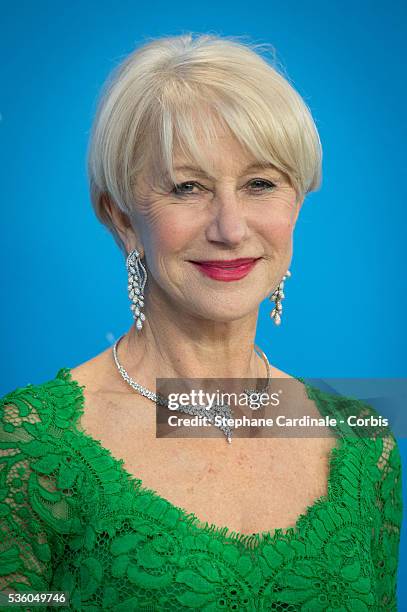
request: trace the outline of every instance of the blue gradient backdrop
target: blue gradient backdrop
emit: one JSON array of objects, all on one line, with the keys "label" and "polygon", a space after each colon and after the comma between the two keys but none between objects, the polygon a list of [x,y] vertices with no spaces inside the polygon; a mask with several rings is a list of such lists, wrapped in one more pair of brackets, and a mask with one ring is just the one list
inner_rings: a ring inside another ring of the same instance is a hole
[{"label": "blue gradient backdrop", "polygon": [[[257,340],[276,366],[295,375],[321,377],[406,377],[406,246],[405,241],[407,210],[405,193],[406,133],[406,3],[398,2],[335,1],[231,3],[212,2],[195,6],[187,2],[88,2],[1,2],[0,25],[1,78],[0,111],[0,155],[2,232],[1,249],[3,278],[1,392],[54,377],[59,367],[77,365],[103,350],[131,325],[123,258],[106,230],[96,222],[88,196],[85,169],[85,151],[97,93],[110,70],[130,51],[150,37],[180,34],[187,31],[248,36],[249,41],[272,43],[288,73],[314,114],[324,148],[324,177],[322,190],[306,199],[296,229],[291,279],[287,283],[282,327],[276,329],[269,318],[270,303],[261,305]],[[399,588],[399,609],[407,609],[405,530],[403,526]],[[400,440],[405,477],[407,473],[406,440]]]}]

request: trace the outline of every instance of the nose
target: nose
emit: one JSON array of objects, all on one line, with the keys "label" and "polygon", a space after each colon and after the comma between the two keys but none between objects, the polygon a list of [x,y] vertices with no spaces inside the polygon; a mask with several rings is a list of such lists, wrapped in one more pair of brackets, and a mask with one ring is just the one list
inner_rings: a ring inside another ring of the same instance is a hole
[{"label": "nose", "polygon": [[243,208],[243,203],[239,202],[234,194],[229,193],[227,194],[218,195],[212,200],[213,208],[213,216],[207,227],[206,234],[207,240],[213,242],[223,243],[229,246],[236,246],[246,238],[248,230],[245,214]]}]

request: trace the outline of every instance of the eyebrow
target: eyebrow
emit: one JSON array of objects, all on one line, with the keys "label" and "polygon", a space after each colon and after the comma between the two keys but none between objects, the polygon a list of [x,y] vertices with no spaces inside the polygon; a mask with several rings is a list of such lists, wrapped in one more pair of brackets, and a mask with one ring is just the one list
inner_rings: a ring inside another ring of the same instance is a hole
[{"label": "eyebrow", "polygon": [[[209,178],[213,178],[200,168],[187,165],[182,166],[178,166],[174,167],[174,171],[191,171],[202,176]],[[272,163],[266,163],[262,164],[258,162],[256,162],[247,166],[243,171],[244,174],[250,170],[259,168],[264,169],[277,169]]]}]

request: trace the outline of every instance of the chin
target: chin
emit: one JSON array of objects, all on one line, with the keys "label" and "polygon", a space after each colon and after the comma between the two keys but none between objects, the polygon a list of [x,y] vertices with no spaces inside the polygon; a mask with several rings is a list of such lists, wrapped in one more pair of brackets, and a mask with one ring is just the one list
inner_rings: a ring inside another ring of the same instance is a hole
[{"label": "chin", "polygon": [[248,316],[258,315],[257,314],[260,302],[255,303],[251,298],[250,303],[242,304],[241,300],[230,301],[220,297],[218,304],[201,304],[199,305],[195,303],[193,311],[195,315],[208,320],[221,323],[227,323],[243,319]]}]

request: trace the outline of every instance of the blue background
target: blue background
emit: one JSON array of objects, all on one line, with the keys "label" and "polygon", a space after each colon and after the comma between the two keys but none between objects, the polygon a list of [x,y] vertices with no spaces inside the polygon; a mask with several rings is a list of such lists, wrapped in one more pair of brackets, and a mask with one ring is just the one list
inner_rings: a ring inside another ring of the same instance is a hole
[{"label": "blue background", "polygon": [[[60,366],[74,367],[105,349],[131,325],[124,260],[111,237],[95,218],[88,197],[84,156],[99,88],[112,68],[146,38],[190,32],[248,36],[248,41],[273,43],[292,81],[311,108],[319,130],[324,150],[322,189],[306,199],[296,228],[291,280],[287,281],[282,326],[276,329],[269,318],[270,302],[261,305],[257,340],[274,365],[294,375],[316,377],[406,377],[406,314],[405,235],[407,209],[405,193],[406,101],[406,3],[399,2],[335,1],[231,3],[212,2],[194,7],[189,1],[143,3],[136,2],[88,2],[1,2],[0,69],[0,164],[3,228],[1,246],[3,281],[2,354],[0,392],[53,378]],[[407,609],[407,593],[401,577],[406,572],[405,525],[400,559],[399,606]],[[405,477],[407,473],[406,439],[399,440]]]}]

